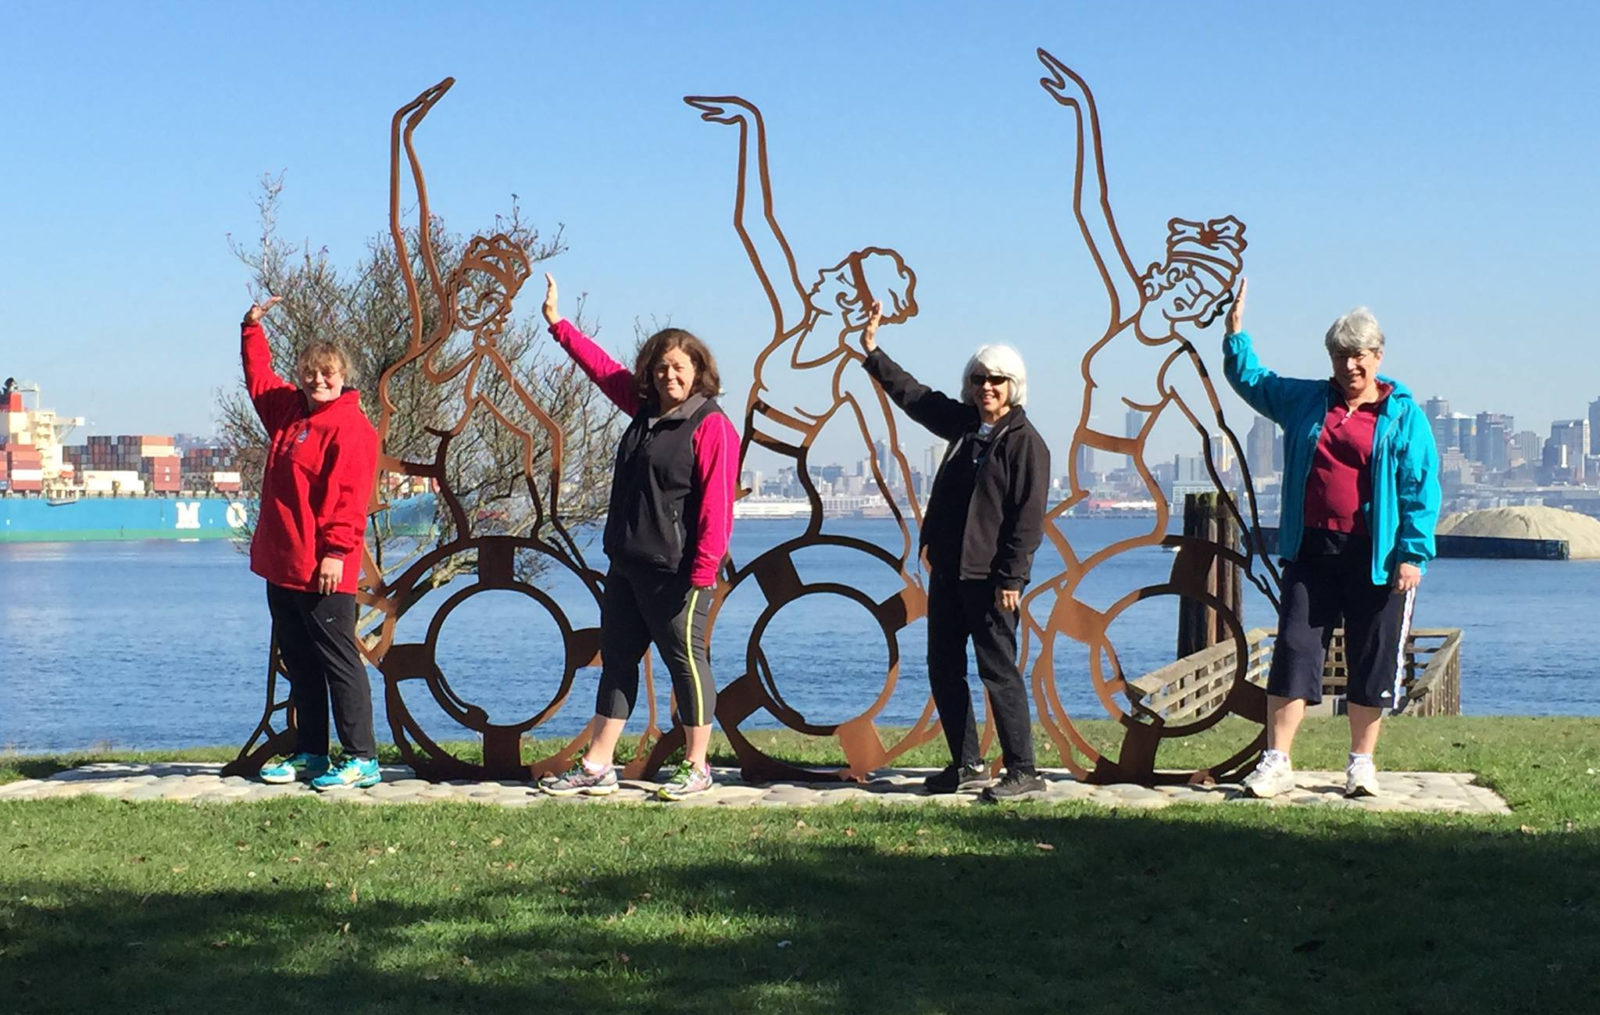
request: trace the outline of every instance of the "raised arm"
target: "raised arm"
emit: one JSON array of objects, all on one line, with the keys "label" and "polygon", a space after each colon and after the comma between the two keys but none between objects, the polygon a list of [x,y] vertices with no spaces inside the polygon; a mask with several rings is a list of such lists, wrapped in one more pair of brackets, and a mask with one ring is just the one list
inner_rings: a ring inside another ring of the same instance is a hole
[{"label": "raised arm", "polygon": [[558,289],[552,275],[546,273],[547,291],[542,308],[543,315],[550,327],[550,332],[557,342],[612,402],[630,416],[636,414],[642,407],[631,371],[613,359],[607,352],[560,315],[558,307]]},{"label": "raised arm", "polygon": [[[409,302],[412,338],[409,352],[416,353],[424,345],[422,300],[417,280],[412,270],[409,251],[401,221],[401,175],[402,149],[415,188],[418,210],[418,237],[419,251],[436,298],[442,306],[445,302],[444,284],[436,263],[431,242],[431,214],[425,182],[412,138],[415,129],[454,83],[454,79],[447,77],[395,112],[391,125],[390,227],[400,273],[404,282]],[[448,323],[442,323],[441,328],[448,328]]]},{"label": "raised arm", "polygon": [[[749,101],[733,96],[714,97],[686,96],[684,102],[702,111],[701,118],[709,122],[736,125],[739,129],[739,148],[734,215],[734,226],[769,300],[779,336],[786,334],[805,320],[808,290],[801,282],[793,253],[775,218],[768,165],[764,125],[760,112]],[[753,222],[749,210],[749,186],[753,179],[762,214]],[[756,164],[753,178],[749,167],[753,151]]]},{"label": "raised arm", "polygon": [[261,322],[262,317],[283,298],[271,295],[263,304],[252,304],[241,322],[241,355],[247,393],[260,419],[269,431],[277,429],[288,418],[302,398],[298,388],[277,374],[273,367],[271,353]]},{"label": "raised arm", "polygon": [[1258,413],[1282,425],[1284,414],[1306,387],[1321,387],[1326,382],[1282,377],[1263,365],[1255,354],[1250,336],[1242,329],[1247,279],[1241,278],[1227,317],[1227,333],[1224,339],[1224,376],[1235,392]]},{"label": "raised arm", "polygon": [[887,396],[916,422],[947,441],[957,438],[976,417],[976,409],[919,382],[877,346],[875,335],[882,321],[882,301],[874,301],[861,337],[861,343],[866,355],[862,365]]},{"label": "raised arm", "polygon": [[1100,273],[1110,301],[1110,320],[1113,327],[1136,312],[1141,303],[1139,276],[1132,265],[1119,234],[1110,208],[1097,110],[1091,91],[1081,77],[1041,47],[1037,52],[1040,61],[1050,73],[1040,79],[1041,85],[1057,102],[1075,112],[1076,142],[1072,196],[1072,208],[1085,241]]}]

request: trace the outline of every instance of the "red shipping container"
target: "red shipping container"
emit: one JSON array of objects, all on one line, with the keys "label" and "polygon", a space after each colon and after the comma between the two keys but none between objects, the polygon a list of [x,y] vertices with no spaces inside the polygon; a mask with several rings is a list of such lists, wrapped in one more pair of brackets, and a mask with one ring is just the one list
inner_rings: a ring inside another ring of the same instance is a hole
[{"label": "red shipping container", "polygon": [[16,492],[42,492],[42,480],[12,480],[10,483],[10,489]]}]

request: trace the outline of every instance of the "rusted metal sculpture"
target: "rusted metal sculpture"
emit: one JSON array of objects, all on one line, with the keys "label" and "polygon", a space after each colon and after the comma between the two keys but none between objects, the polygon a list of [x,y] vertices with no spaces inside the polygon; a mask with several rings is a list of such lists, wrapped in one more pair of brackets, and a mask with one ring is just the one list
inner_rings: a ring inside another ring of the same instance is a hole
[{"label": "rusted metal sculpture", "polygon": [[[1244,224],[1234,218],[1169,221],[1164,260],[1136,272],[1111,212],[1096,104],[1085,81],[1042,48],[1037,53],[1048,73],[1039,81],[1049,95],[1074,114],[1077,143],[1071,206],[1109,297],[1109,319],[1103,334],[1083,356],[1084,397],[1069,456],[1070,493],[1047,516],[1046,534],[1065,562],[1062,573],[1043,580],[1024,596],[1024,658],[1032,658],[1031,680],[1039,717],[1067,767],[1078,776],[1100,782],[1168,782],[1228,778],[1240,772],[1264,744],[1264,733],[1211,766],[1184,772],[1157,772],[1156,752],[1163,740],[1209,730],[1230,713],[1260,724],[1266,715],[1263,691],[1244,680],[1243,665],[1221,707],[1193,721],[1169,727],[1160,716],[1117,700],[1127,685],[1109,629],[1118,616],[1135,603],[1157,596],[1184,596],[1218,610],[1245,660],[1243,624],[1237,613],[1205,591],[1205,575],[1215,559],[1237,566],[1274,603],[1278,578],[1266,556],[1184,536],[1168,536],[1167,499],[1145,459],[1145,443],[1159,419],[1176,413],[1193,428],[1213,482],[1248,534],[1258,531],[1253,487],[1240,454],[1246,500],[1244,513],[1226,490],[1213,455],[1211,435],[1214,429],[1239,453],[1239,441],[1227,425],[1204,363],[1184,331],[1207,326],[1225,313],[1246,245]],[[1079,557],[1061,524],[1069,511],[1090,496],[1079,473],[1080,447],[1127,456],[1148,487],[1157,509],[1150,530]],[[1089,680],[1104,710],[1124,728],[1118,757],[1106,757],[1077,730],[1060,699],[1054,654],[1060,638],[1069,638],[1085,650]],[[1077,596],[1088,575],[1123,553],[1164,544],[1178,549],[1168,582],[1131,590],[1102,611]],[[1130,355],[1141,357],[1149,386],[1140,391],[1116,393],[1096,381],[1101,359]],[[1142,415],[1140,428],[1134,436],[1116,436],[1097,428],[1092,419],[1122,417],[1124,409]]]},{"label": "rusted metal sculpture", "polygon": [[[497,343],[531,267],[527,252],[505,234],[473,238],[457,267],[443,276],[432,255],[430,206],[412,134],[453,83],[448,78],[396,112],[391,125],[390,229],[409,298],[411,335],[405,352],[378,380],[384,471],[431,480],[453,521],[451,538],[392,576],[366,555],[361,600],[379,620],[363,636],[368,659],[383,673],[388,721],[405,760],[424,778],[529,778],[568,767],[588,740],[587,728],[549,757],[523,762],[522,739],[561,709],[579,668],[598,664],[599,630],[575,625],[553,595],[518,578],[518,555],[536,555],[548,567],[575,577],[597,615],[604,575],[590,567],[560,519],[562,432],[517,378]],[[889,400],[860,367],[857,338],[873,300],[883,301],[887,325],[916,316],[915,274],[892,248],[862,247],[805,282],[775,215],[762,114],[736,96],[685,98],[707,121],[739,128],[734,225],[773,312],[774,337],[758,356],[745,410],[741,461],[754,446],[792,462],[811,509],[803,532],[745,561],[729,561],[709,622],[714,627],[732,602],[751,606],[734,679],[720,692],[716,714],[748,780],[859,780],[940,734],[931,697],[910,729],[887,739],[876,723],[899,682],[900,632],[926,614],[926,597],[914,556],[913,527],[922,520]],[[1164,259],[1136,273],[1110,210],[1096,108],[1088,86],[1071,70],[1041,49],[1045,90],[1076,117],[1077,150],[1072,207],[1110,299],[1107,327],[1083,356],[1084,402],[1068,456],[1071,493],[1048,515],[1046,532],[1065,565],[1025,594],[1022,649],[1040,719],[1069,770],[1090,780],[1153,782],[1229,777],[1241,771],[1261,745],[1262,736],[1212,765],[1186,772],[1158,772],[1156,751],[1165,740],[1210,729],[1229,714],[1262,723],[1264,695],[1239,672],[1219,708],[1171,726],[1148,708],[1118,700],[1128,686],[1109,627],[1130,606],[1156,596],[1181,596],[1216,609],[1246,660],[1245,634],[1238,613],[1205,591],[1205,574],[1218,560],[1237,568],[1274,602],[1278,577],[1257,543],[1256,509],[1247,469],[1243,509],[1226,492],[1212,449],[1212,431],[1238,450],[1202,360],[1185,333],[1221,317],[1242,264],[1245,226],[1236,219],[1170,220]],[[548,704],[520,722],[499,725],[455,690],[438,662],[438,634],[449,615],[489,589],[521,592],[550,614],[561,633],[565,659],[558,673],[530,675],[551,687]],[[812,721],[789,703],[762,643],[780,613],[816,596],[842,597],[872,619],[888,647],[881,691],[858,715],[837,723]],[[523,441],[524,477],[537,522],[526,537],[479,532],[449,482],[451,445],[480,409]],[[1145,442],[1159,419],[1175,415],[1194,430],[1216,486],[1250,538],[1244,552],[1203,539],[1167,536],[1167,501],[1145,458]],[[1090,496],[1079,473],[1080,447],[1128,456],[1158,506],[1150,530],[1080,557],[1062,525],[1069,510]],[[830,529],[809,466],[810,450],[830,425],[858,435],[872,464],[872,484],[900,532],[889,548]],[[389,390],[402,369],[455,393],[459,417],[428,432],[438,441],[430,456],[388,447],[397,408]],[[1105,712],[1122,725],[1118,756],[1105,755],[1082,735],[1062,704],[1055,655],[1058,645],[1086,659],[1085,673]],[[1165,543],[1178,549],[1168,582],[1131,590],[1100,610],[1081,597],[1085,578],[1121,554]],[[269,662],[267,708],[254,734],[228,772],[252,774],[267,756],[293,750],[292,716],[275,653]],[[837,742],[846,764],[814,769],[770,756],[741,730],[760,712],[795,731]],[[474,579],[457,587],[432,617],[421,642],[398,642],[395,625],[433,587],[435,570],[460,555],[472,558]],[[483,737],[482,763],[454,756],[413,717],[402,691],[424,688],[458,728]],[[646,669],[648,720],[627,777],[652,774],[681,740],[681,730],[658,728],[654,688]],[[891,592],[868,595],[859,580],[818,579],[804,561],[815,550],[853,555],[852,576],[878,572]],[[1116,393],[1095,380],[1108,358],[1128,352],[1145,359],[1146,391]],[[421,281],[414,274],[400,205],[407,176],[415,190]],[[1138,434],[1118,437],[1095,428],[1095,413],[1116,407],[1141,414]],[[516,401],[514,410],[484,391],[486,377]],[[549,467],[535,475],[539,449],[549,448]],[[513,414],[532,417],[535,429],[519,427]]]},{"label": "rusted metal sculpture", "polygon": [[[433,547],[396,575],[384,575],[368,551],[364,563],[361,602],[378,620],[362,637],[364,653],[383,675],[385,712],[403,759],[423,778],[533,778],[569,767],[587,741],[587,729],[550,756],[526,762],[521,757],[523,735],[543,724],[563,706],[579,668],[599,664],[599,628],[577,626],[551,594],[518,578],[518,555],[536,555],[545,567],[567,571],[586,589],[598,614],[603,575],[589,566],[562,521],[559,507],[563,438],[560,428],[521,383],[497,345],[518,292],[532,272],[527,252],[506,234],[473,237],[453,271],[442,275],[433,252],[431,210],[413,132],[455,82],[447,78],[396,111],[391,124],[390,229],[409,302],[411,335],[404,354],[378,378],[380,471],[430,479],[451,518],[453,539]],[[506,589],[529,597],[553,618],[564,642],[563,663],[558,673],[521,675],[521,679],[551,687],[549,703],[517,723],[494,723],[483,708],[461,697],[439,664],[438,639],[446,618],[481,593]],[[450,482],[451,445],[480,409],[522,442],[523,475],[535,520],[527,536],[481,534]],[[390,388],[401,370],[420,370],[427,384],[450,389],[461,412],[451,424],[428,429],[438,442],[428,460],[402,459],[387,443],[397,411]],[[267,712],[231,770],[252,773],[264,758],[293,749],[292,717],[286,700],[275,700],[280,663],[269,665]],[[473,561],[471,582],[454,582],[452,593],[430,619],[422,642],[396,642],[396,624],[435,584],[430,578],[440,566],[463,556]],[[402,690],[414,680],[458,726],[451,734],[476,734],[482,738],[483,761],[464,760],[424,731],[407,704]],[[649,665],[645,672],[648,719],[630,775],[643,774],[671,742],[659,728]],[[425,279],[416,279],[402,213],[403,178],[410,176],[417,205],[416,241]],[[523,428],[484,391],[483,380],[492,375],[540,427],[537,433]],[[548,448],[549,468],[536,475],[534,464],[541,445]],[[272,727],[277,712],[284,712],[284,729]],[[426,314],[422,284],[429,286]]]},{"label": "rusted metal sculpture", "polygon": [[[763,118],[755,105],[737,96],[689,96],[683,100],[709,122],[736,126],[740,134],[733,224],[774,314],[774,337],[757,358],[744,418],[741,463],[754,445],[791,461],[811,507],[805,531],[747,562],[734,561],[727,571],[727,589],[712,612],[713,625],[727,603],[755,596],[759,615],[748,636],[739,675],[718,695],[717,720],[733,745],[747,780],[858,780],[939,733],[931,697],[916,724],[887,744],[873,721],[889,702],[899,676],[899,632],[926,613],[926,595],[916,571],[912,526],[896,500],[897,485],[906,492],[912,519],[921,524],[909,464],[899,446],[891,403],[860,366],[863,355],[856,344],[874,298],[884,303],[883,324],[898,324],[916,315],[915,274],[896,250],[867,246],[818,271],[815,281],[807,285],[775,215]],[[787,702],[760,641],[776,614],[818,594],[841,596],[858,604],[879,627],[889,650],[882,691],[862,713],[840,723],[811,723]],[[872,467],[872,482],[900,530],[900,545],[889,548],[827,530],[822,500],[808,469],[809,450],[830,426],[858,433]],[[792,764],[766,754],[740,732],[739,725],[761,710],[795,731],[835,739],[846,757],[845,767],[819,770]],[[796,556],[816,547],[831,547],[861,555],[860,567],[893,569],[899,590],[880,600],[842,583],[802,580]],[[881,441],[889,450],[888,460],[880,460],[873,445]]]}]

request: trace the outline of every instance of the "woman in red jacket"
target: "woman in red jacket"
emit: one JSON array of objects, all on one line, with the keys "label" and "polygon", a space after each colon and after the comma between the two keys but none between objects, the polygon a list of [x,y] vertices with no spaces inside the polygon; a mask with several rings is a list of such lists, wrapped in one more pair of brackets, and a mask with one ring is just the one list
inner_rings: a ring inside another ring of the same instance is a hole
[{"label": "woman in red jacket", "polygon": [[606,795],[619,787],[613,764],[615,748],[637,699],[640,662],[654,641],[672,675],[678,720],[686,733],[685,760],[658,795],[674,801],[712,787],[707,757],[716,692],[708,660],[708,617],[719,569],[728,549],[739,456],[739,434],[714,399],[721,384],[711,352],[696,336],[680,329],[664,329],[645,341],[630,372],[558,313],[556,282],[548,275],[543,313],[556,340],[618,407],[633,418],[618,447],[603,545],[610,563],[602,606],[602,671],[590,743],[582,759],[565,775],[544,780],[540,788],[553,796]]},{"label": "woman in red jacket", "polygon": [[[307,778],[316,790],[371,786],[379,782],[369,680],[356,640],[357,592],[368,508],[373,489],[378,450],[377,433],[361,411],[358,390],[345,387],[348,357],[333,343],[315,342],[302,351],[296,367],[297,386],[276,375],[260,319],[281,297],[250,307],[241,325],[241,350],[248,393],[269,437],[258,516],[251,547],[251,570],[265,579],[274,641],[291,686],[297,735],[297,753],[261,769],[262,781],[281,784]],[[336,767],[329,763],[329,699],[344,757]]]}]

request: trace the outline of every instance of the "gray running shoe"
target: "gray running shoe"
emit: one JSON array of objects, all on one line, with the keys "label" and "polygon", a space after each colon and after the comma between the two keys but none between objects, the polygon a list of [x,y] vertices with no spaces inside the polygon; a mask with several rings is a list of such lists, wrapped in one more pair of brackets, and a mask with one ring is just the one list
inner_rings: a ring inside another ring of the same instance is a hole
[{"label": "gray running shoe", "polygon": [[541,780],[539,787],[546,794],[559,797],[568,797],[577,795],[602,796],[612,794],[620,787],[614,767],[609,765],[600,773],[591,773],[580,760],[569,771],[558,777]]},{"label": "gray running shoe", "polygon": [[669,780],[658,789],[657,798],[668,801],[676,801],[709,790],[714,784],[709,768],[702,769],[684,760],[677,768]]}]

